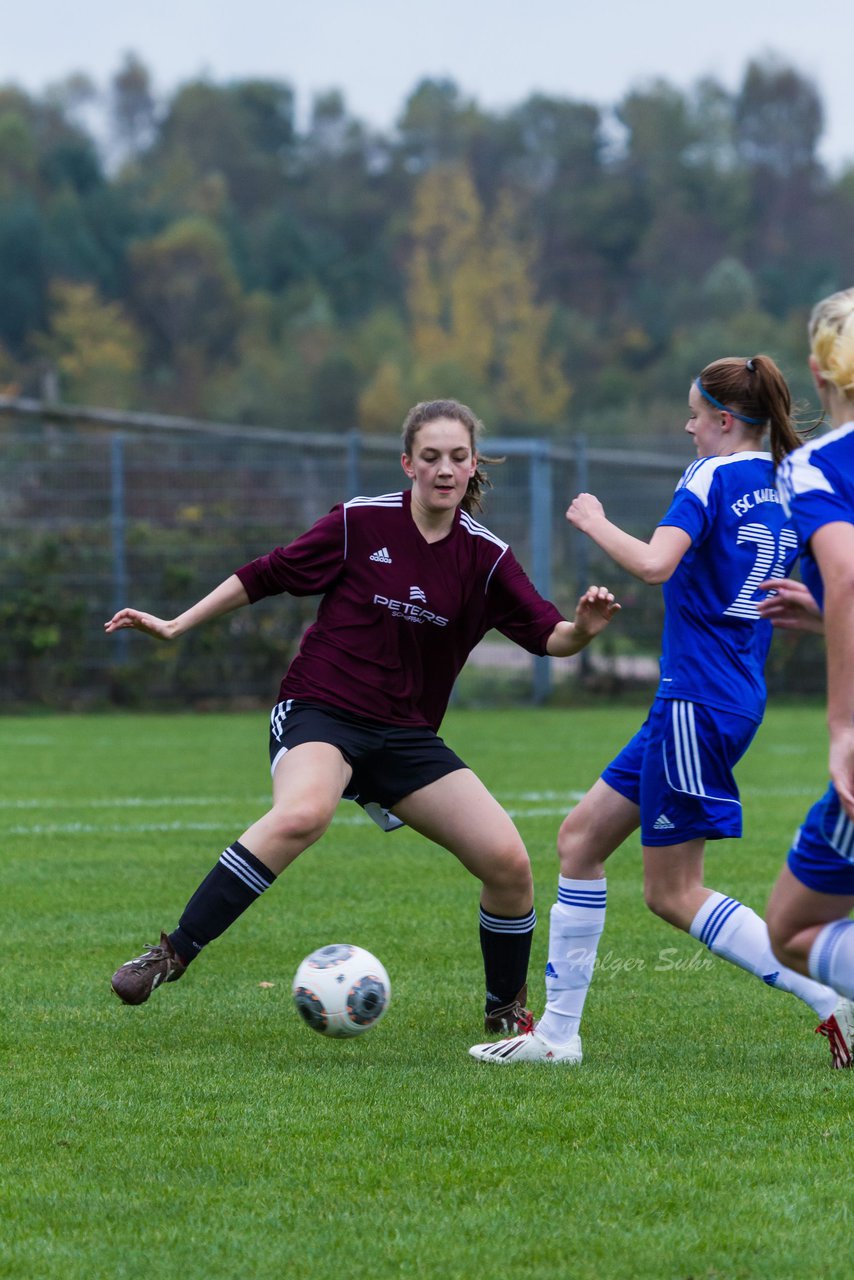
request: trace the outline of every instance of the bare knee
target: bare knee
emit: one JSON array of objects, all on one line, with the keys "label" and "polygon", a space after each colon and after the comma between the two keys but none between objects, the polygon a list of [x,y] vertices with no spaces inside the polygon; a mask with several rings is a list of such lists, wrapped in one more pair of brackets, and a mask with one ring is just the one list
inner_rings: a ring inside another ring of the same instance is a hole
[{"label": "bare knee", "polygon": [[557,840],[557,850],[561,875],[567,878],[579,878],[583,879],[598,878],[604,874],[604,858],[597,841],[588,824],[576,809],[570,812],[564,820],[559,830]]},{"label": "bare knee", "polygon": [[315,842],[326,830],[331,820],[331,814],[322,807],[308,800],[285,806],[276,806],[267,814],[271,837],[283,844],[299,844],[306,847]]},{"label": "bare knee", "polygon": [[687,929],[692,917],[688,898],[677,887],[645,879],[644,888],[644,899],[647,906],[652,913],[666,922],[678,928]]},{"label": "bare knee", "polygon": [[769,932],[771,948],[776,959],[786,967],[799,972],[807,972],[806,967],[808,956],[807,949],[803,950],[795,946],[791,938],[776,937]]},{"label": "bare knee", "polygon": [[776,959],[787,967],[802,972],[806,971],[804,967],[808,958],[809,947],[799,944],[799,939],[803,939],[803,931],[793,930],[788,922],[774,912],[772,903],[768,911],[766,920],[771,948]]},{"label": "bare knee", "polygon": [[484,888],[491,899],[500,898],[510,910],[508,904],[512,904],[513,911],[517,910],[521,913],[529,909],[533,899],[533,877],[529,858],[523,843],[519,840],[509,843],[495,854],[491,860],[488,874],[483,879]]}]

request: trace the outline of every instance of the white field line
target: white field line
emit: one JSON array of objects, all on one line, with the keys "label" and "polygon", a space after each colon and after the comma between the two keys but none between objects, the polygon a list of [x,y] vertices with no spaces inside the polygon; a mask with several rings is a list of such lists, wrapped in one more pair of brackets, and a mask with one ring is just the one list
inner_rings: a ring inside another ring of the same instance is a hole
[{"label": "white field line", "polygon": [[[0,799],[0,809],[27,810],[62,808],[103,809],[193,807],[221,807],[269,804],[269,795],[225,797],[221,795],[210,797],[195,796],[189,797],[180,796],[81,798],[64,800],[56,797],[40,797],[24,799]],[[578,802],[584,795],[584,791],[537,791],[535,792],[507,793],[500,797],[502,804],[514,801],[535,802],[558,801],[562,803]]]},{"label": "white field line", "polygon": [[[47,798],[0,802],[0,809],[16,811],[83,808],[93,810],[192,807],[248,809],[267,805],[267,798],[218,797],[121,797],[68,801]],[[72,822],[17,824],[6,827],[5,834],[13,836],[124,834],[231,831],[235,824],[232,820],[202,822],[177,819],[172,821],[136,822]],[[513,820],[546,817],[560,820],[585,795],[583,791],[551,792],[553,791],[515,793],[497,797]],[[796,795],[815,798],[821,790],[816,787],[788,788],[744,787],[742,794],[754,798],[770,799]],[[335,826],[372,826],[371,820],[360,811],[350,810],[335,817]],[[244,822],[251,816],[247,813]]]},{"label": "white field line", "polygon": [[173,796],[88,798],[63,800],[55,797],[41,797],[26,799],[0,799],[0,809],[25,810],[50,809],[59,808],[64,809],[81,808],[86,809],[192,807],[203,807],[244,806],[248,804],[269,804],[269,796],[241,797],[224,797],[219,795],[215,797],[179,797]]},{"label": "white field line", "polygon": [[[177,820],[172,822],[130,823],[106,823],[102,824],[81,822],[30,824],[17,824],[5,828],[4,834],[11,836],[37,836],[113,834],[124,835],[202,831],[221,832],[233,832],[235,822],[189,822]],[[507,813],[514,819],[541,817],[563,818],[567,811],[566,806],[552,808],[506,809]],[[336,816],[334,826],[375,826],[367,816],[358,812]]]}]

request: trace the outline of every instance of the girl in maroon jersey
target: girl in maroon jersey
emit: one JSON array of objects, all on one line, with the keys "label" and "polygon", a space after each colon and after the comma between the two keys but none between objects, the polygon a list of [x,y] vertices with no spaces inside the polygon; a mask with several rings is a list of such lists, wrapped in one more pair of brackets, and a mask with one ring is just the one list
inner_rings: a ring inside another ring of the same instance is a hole
[{"label": "girl in maroon jersey", "polygon": [[605,588],[592,586],[582,595],[571,623],[537,593],[508,546],[472,517],[485,483],[476,452],[480,423],[467,407],[449,399],[415,405],[404,422],[402,464],[411,490],[341,503],[294,542],[244,566],[182,615],[168,621],[127,607],[105,624],[107,633],[131,627],[162,640],[173,640],[196,625],[272,594],[321,595],[318,612],[285,676],[271,718],[272,808],[228,847],[187,904],[176,929],[113,974],[113,990],[127,1004],[142,1004],[158,984],[177,980],[204,946],[225,931],[298,855],[325,833],[341,797],[357,800],[386,831],[404,823],[450,851],[481,882],[480,933],[486,980],[486,1029],[509,1034],[531,1025],[525,1004],[527,967],[535,919],[531,871],[527,851],[512,821],[482,783],[437,734],[455,679],[473,647],[493,627],[537,655],[568,656],[577,652],[605,627],[619,607]]}]

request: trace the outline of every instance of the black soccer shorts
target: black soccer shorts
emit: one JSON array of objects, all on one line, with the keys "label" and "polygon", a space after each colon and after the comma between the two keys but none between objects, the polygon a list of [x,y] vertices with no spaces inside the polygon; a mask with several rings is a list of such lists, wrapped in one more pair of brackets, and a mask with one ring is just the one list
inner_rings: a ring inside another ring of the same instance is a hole
[{"label": "black soccer shorts", "polygon": [[404,824],[388,812],[401,799],[454,771],[468,767],[433,730],[425,726],[389,726],[367,720],[331,706],[293,700],[276,704],[271,713],[269,746],[272,771],[288,749],[309,742],[330,743],[338,749],[354,772],[342,797],[357,802],[383,830],[392,830]]}]

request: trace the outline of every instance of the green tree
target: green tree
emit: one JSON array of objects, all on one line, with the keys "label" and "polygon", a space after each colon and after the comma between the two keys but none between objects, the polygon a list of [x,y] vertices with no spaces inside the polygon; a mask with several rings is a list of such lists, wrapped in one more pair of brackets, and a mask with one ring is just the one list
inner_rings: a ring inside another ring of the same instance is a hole
[{"label": "green tree", "polygon": [[0,204],[0,278],[2,285],[0,308],[0,341],[6,344],[13,355],[20,356],[24,354],[29,336],[43,328],[46,315],[46,297],[47,281],[45,236],[43,223],[36,202],[26,196]]},{"label": "green tree", "polygon": [[226,239],[218,228],[202,217],[181,219],[158,235],[132,244],[129,256],[132,276],[134,311],[151,339],[150,357],[155,364],[175,369],[177,381],[168,387],[172,404],[182,412],[197,412],[204,396],[203,382],[215,363],[231,359],[242,319],[243,295]]},{"label": "green tree", "polygon": [[150,74],[147,68],[135,53],[129,51],[111,81],[109,100],[112,133],[120,158],[125,161],[137,157],[153,143],[156,137],[156,104]]},{"label": "green tree", "polygon": [[4,202],[15,197],[20,190],[30,190],[34,186],[38,171],[38,159],[36,143],[30,124],[24,113],[10,104],[4,107],[2,94],[0,94],[0,197]]},{"label": "green tree", "polygon": [[824,126],[823,106],[817,90],[811,81],[776,57],[764,62],[751,61],[746,71],[735,107],[736,144],[740,154],[750,166],[784,178],[816,169],[816,151]]},{"label": "green tree", "polygon": [[463,97],[455,82],[447,78],[424,78],[416,87],[406,102],[397,126],[400,153],[408,172],[421,174],[438,165],[464,161],[473,135],[480,127],[482,120],[481,114],[472,100]]},{"label": "green tree", "polygon": [[92,285],[55,280],[50,287],[50,329],[38,345],[59,372],[63,398],[78,403],[107,406],[118,409],[130,407],[136,401],[138,379],[141,366],[142,344],[138,330],[119,304],[102,300]]},{"label": "green tree", "polygon": [[159,335],[165,347],[172,349],[196,347],[212,358],[229,352],[240,316],[241,290],[225,238],[215,226],[201,218],[187,218],[172,224],[157,236],[135,243],[131,249],[130,258],[134,279],[134,296],[139,310],[146,318],[149,329]]}]

